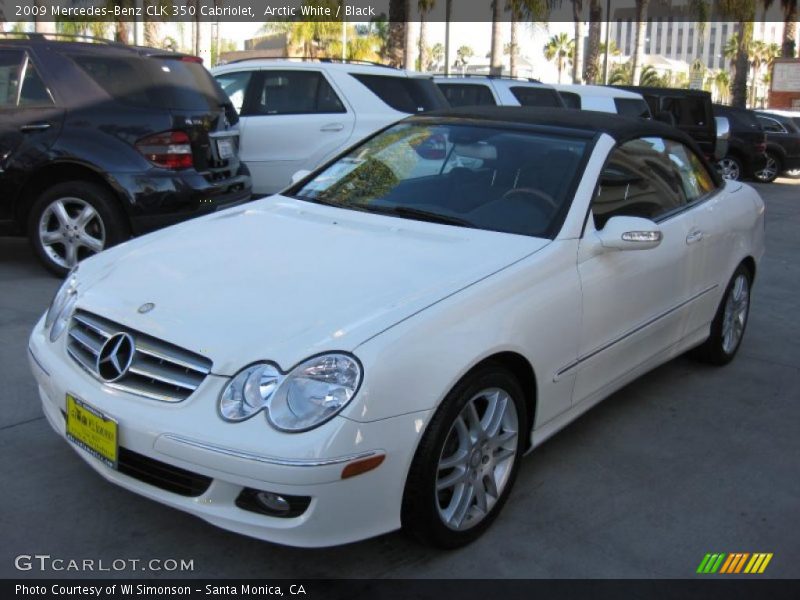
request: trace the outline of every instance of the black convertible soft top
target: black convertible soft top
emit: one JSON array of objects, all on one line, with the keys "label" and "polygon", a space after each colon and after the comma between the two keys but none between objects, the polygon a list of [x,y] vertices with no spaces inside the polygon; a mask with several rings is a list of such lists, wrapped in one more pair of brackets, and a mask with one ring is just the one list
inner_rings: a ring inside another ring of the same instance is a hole
[{"label": "black convertible soft top", "polygon": [[473,106],[433,111],[418,115],[413,119],[436,118],[442,119],[453,118],[519,124],[531,126],[552,127],[576,130],[591,136],[597,133],[606,133],[618,142],[623,142],[634,138],[652,136],[664,137],[695,146],[693,140],[681,131],[663,122],[635,117],[626,117],[610,113],[585,110],[578,110],[558,108],[521,107],[503,106]]}]

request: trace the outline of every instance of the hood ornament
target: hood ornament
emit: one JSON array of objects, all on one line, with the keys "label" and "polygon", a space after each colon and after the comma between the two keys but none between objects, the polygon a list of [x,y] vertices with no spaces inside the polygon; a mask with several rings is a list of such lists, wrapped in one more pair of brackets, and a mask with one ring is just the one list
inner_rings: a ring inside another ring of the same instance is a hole
[{"label": "hood ornament", "polygon": [[137,313],[144,314],[148,313],[151,311],[155,308],[155,304],[150,302],[143,304],[137,309]]}]

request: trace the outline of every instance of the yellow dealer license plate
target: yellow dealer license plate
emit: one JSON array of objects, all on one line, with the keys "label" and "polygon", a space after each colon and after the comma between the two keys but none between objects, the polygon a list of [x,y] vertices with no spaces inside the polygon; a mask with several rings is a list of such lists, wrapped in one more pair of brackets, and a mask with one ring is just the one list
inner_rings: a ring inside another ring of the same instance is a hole
[{"label": "yellow dealer license plate", "polygon": [[118,450],[118,425],[115,420],[71,395],[66,394],[66,436],[71,441],[112,468],[117,468]]}]

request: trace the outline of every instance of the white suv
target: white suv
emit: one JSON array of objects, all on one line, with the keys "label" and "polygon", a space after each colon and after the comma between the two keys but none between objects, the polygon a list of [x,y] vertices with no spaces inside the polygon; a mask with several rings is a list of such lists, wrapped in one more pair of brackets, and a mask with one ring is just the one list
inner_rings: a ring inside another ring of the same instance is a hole
[{"label": "white suv", "polygon": [[535,80],[529,79],[490,76],[486,75],[466,75],[462,76],[435,76],[434,80],[452,107],[497,105],[506,106],[565,107],[565,103],[553,86],[542,84]]},{"label": "white suv", "polygon": [[228,64],[213,69],[212,73],[232,101],[240,116],[240,158],[250,168],[254,194],[262,195],[274,193],[289,185],[296,171],[313,169],[354,143],[410,114],[447,107],[447,102],[429,77],[378,65],[322,59],[253,59]]}]

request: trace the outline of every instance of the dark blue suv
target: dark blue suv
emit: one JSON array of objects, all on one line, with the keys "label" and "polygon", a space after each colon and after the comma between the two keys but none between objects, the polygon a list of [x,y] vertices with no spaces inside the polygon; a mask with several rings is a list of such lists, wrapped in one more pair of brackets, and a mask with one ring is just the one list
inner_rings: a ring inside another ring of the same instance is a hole
[{"label": "dark blue suv", "polygon": [[61,41],[41,34],[23,34],[16,39],[0,38],[0,235],[28,235],[36,252],[48,269],[61,275],[80,260],[135,235],[250,199],[251,185],[248,169],[238,158],[237,115],[232,105],[197,57],[110,42]]}]

